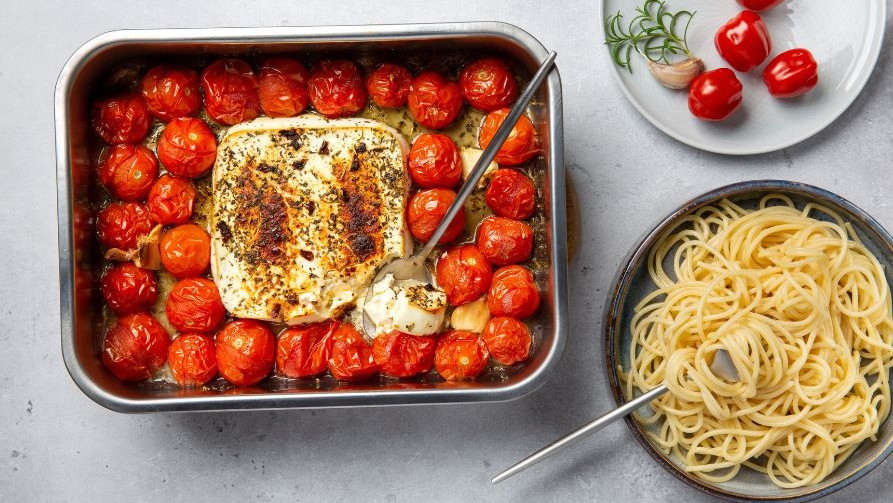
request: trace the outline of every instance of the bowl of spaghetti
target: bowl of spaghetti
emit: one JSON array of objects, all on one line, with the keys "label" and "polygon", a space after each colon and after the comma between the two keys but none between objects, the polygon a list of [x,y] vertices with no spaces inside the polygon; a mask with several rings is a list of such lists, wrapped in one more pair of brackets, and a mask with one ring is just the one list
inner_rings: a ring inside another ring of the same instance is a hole
[{"label": "bowl of spaghetti", "polygon": [[[716,189],[687,202],[662,220],[634,248],[617,275],[605,314],[605,354],[610,385],[618,404],[665,383],[670,391],[626,419],[636,439],[659,463],[683,481],[714,496],[739,501],[808,501],[840,489],[870,471],[893,451],[893,421],[887,421],[891,404],[890,382],[893,365],[893,311],[890,287],[893,282],[893,238],[876,220],[845,199],[820,188],[789,181],[762,180],[744,182]],[[720,349],[728,354],[740,377],[736,382],[713,373],[709,364]]]}]

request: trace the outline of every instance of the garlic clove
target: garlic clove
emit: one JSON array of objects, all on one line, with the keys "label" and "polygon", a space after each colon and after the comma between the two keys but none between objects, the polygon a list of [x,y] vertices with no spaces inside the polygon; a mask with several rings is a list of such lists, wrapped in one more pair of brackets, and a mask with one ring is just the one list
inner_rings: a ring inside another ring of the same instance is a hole
[{"label": "garlic clove", "polygon": [[671,89],[686,89],[690,84],[701,72],[704,68],[703,60],[696,58],[689,58],[672,64],[665,64],[648,61],[648,68],[651,74],[664,86]]},{"label": "garlic clove", "polygon": [[452,328],[458,330],[464,330],[478,333],[482,333],[491,316],[485,296],[479,300],[456,307],[452,313],[450,323]]}]

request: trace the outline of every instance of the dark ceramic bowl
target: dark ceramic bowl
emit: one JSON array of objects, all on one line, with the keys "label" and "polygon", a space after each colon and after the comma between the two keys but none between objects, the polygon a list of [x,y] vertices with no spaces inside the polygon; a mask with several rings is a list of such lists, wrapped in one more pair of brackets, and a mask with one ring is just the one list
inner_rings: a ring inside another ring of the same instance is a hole
[{"label": "dark ceramic bowl", "polygon": [[[810,202],[815,202],[834,210],[851,223],[866,247],[874,253],[885,269],[888,283],[893,284],[893,237],[874,219],[862,210],[838,195],[816,187],[796,182],[772,180],[761,180],[737,183],[710,191],[687,202],[661,220],[638,244],[624,262],[614,281],[612,292],[605,314],[605,355],[609,381],[618,406],[626,401],[617,370],[618,363],[623,369],[629,365],[628,352],[630,337],[629,328],[635,306],[643,297],[656,288],[647,271],[647,258],[651,249],[663,236],[676,228],[679,220],[706,205],[710,205],[727,198],[744,207],[754,207],[763,196],[769,193],[781,193],[791,198],[799,208]],[[659,464],[685,483],[714,496],[733,501],[779,501],[802,502],[825,496],[854,482],[880,464],[893,450],[893,421],[888,419],[880,428],[877,441],[865,441],[850,458],[821,483],[794,489],[783,489],[776,486],[764,475],[744,468],[734,479],[724,483],[711,483],[685,472],[681,467],[681,461],[659,450],[644,432],[646,427],[627,416],[626,423],[639,443]]]}]

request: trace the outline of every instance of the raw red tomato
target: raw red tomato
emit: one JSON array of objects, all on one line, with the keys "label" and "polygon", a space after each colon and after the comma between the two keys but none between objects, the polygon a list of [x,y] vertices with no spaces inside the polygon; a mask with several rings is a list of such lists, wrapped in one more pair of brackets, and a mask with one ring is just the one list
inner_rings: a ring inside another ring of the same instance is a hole
[{"label": "raw red tomato", "polygon": [[362,71],[354,62],[346,60],[321,60],[313,67],[308,82],[310,100],[316,110],[327,117],[334,118],[355,115],[364,108],[367,100],[367,91],[363,81]]},{"label": "raw red tomato", "polygon": [[151,114],[163,122],[167,122],[175,118],[195,115],[201,107],[201,96],[199,90],[199,82],[198,73],[192,69],[178,68],[164,65],[160,65],[149,70],[142,81],[141,87],[142,95]]},{"label": "raw red tomato", "polygon": [[366,84],[369,95],[378,106],[384,108],[400,108],[406,104],[412,77],[409,71],[401,66],[387,63],[381,65],[368,76]]},{"label": "raw red tomato", "polygon": [[[407,220],[412,236],[423,242],[427,242],[431,237],[452,203],[456,197],[456,193],[447,189],[427,189],[419,192],[412,196],[407,212]],[[463,206],[438,242],[442,244],[451,242],[461,235],[465,227],[465,211]]]},{"label": "raw red tomato", "polygon": [[373,342],[372,346],[374,361],[379,365],[381,372],[387,375],[400,378],[409,377],[432,370],[436,345],[436,337],[411,335],[396,331],[377,336]]},{"label": "raw red tomato", "polygon": [[259,115],[260,103],[258,92],[258,82],[250,65],[243,60],[232,58],[224,58],[216,61],[207,67],[202,73],[201,81],[204,92],[206,111],[214,120],[223,124],[230,125],[252,120]]},{"label": "raw red tomato", "polygon": [[442,129],[452,124],[461,112],[463,101],[459,85],[440,74],[432,71],[424,71],[411,82],[407,101],[410,113],[419,124],[430,129]]},{"label": "raw red tomato", "polygon": [[782,3],[785,0],[737,0],[739,4],[740,4],[747,9],[754,11],[764,11],[772,8]]},{"label": "raw red tomato", "polygon": [[219,325],[226,313],[217,288],[213,281],[205,278],[190,278],[178,281],[172,289],[166,302],[166,312],[169,322],[178,330],[182,332],[209,332]]},{"label": "raw red tomato", "polygon": [[195,333],[185,333],[178,336],[170,345],[168,353],[168,362],[172,373],[177,382],[182,385],[202,386],[216,376],[218,371],[214,341],[207,335]]},{"label": "raw red tomato", "polygon": [[477,229],[477,246],[481,253],[492,263],[498,265],[514,264],[526,261],[530,258],[533,247],[533,232],[530,226],[524,222],[501,217],[492,216],[483,220]]},{"label": "raw red tomato", "polygon": [[458,148],[450,137],[440,134],[420,134],[413,143],[408,156],[409,171],[414,183],[424,188],[454,188],[462,177],[462,166]]},{"label": "raw red tomato", "polygon": [[498,362],[504,365],[509,365],[527,360],[531,349],[532,339],[529,329],[525,324],[515,318],[507,317],[495,317],[488,322],[482,334],[483,339],[492,357]]},{"label": "raw red tomato", "polygon": [[158,141],[156,150],[159,159],[172,175],[194,178],[201,176],[209,171],[213,165],[216,158],[217,142],[214,134],[204,121],[190,117],[185,117],[172,120],[167,124]]},{"label": "raw red tomato", "polygon": [[155,223],[167,225],[188,222],[192,214],[197,191],[189,179],[163,174],[152,186],[148,194],[147,205],[150,217]]},{"label": "raw red tomato", "polygon": [[277,344],[276,361],[276,367],[279,373],[287,377],[294,378],[307,377],[317,375],[325,371],[331,355],[334,341],[333,334],[340,324],[334,320],[328,320],[323,322],[302,326],[290,327],[280,333]]},{"label": "raw red tomato", "polygon": [[132,262],[123,262],[113,266],[104,273],[101,282],[101,288],[103,296],[110,309],[119,315],[124,315],[147,310],[153,306],[158,296],[157,278],[153,272],[139,267]]},{"label": "raw red tomato", "polygon": [[260,70],[259,89],[259,97],[261,106],[265,114],[271,117],[291,117],[302,113],[309,103],[309,96],[306,82],[308,77],[306,68],[299,62],[293,59],[284,57],[271,57],[264,60]]},{"label": "raw red tomato", "polygon": [[207,232],[197,225],[191,224],[183,224],[166,231],[163,235],[160,242],[160,254],[163,267],[175,277],[180,278],[203,275],[210,265],[210,238]]},{"label": "raw red tomato", "polygon": [[164,327],[151,315],[144,313],[135,313],[118,319],[116,323],[107,331],[102,348],[102,360],[104,365],[119,379],[126,381],[137,381],[147,379],[164,364],[168,356],[169,336]]},{"label": "raw red tomato", "polygon": [[348,323],[343,323],[335,330],[331,357],[329,361],[329,370],[336,379],[347,381],[360,381],[369,378],[378,371],[378,367],[374,360],[372,348],[354,326]]},{"label": "raw red tomato", "polygon": [[493,317],[508,316],[522,319],[532,316],[537,310],[540,304],[540,294],[532,273],[529,269],[516,265],[509,265],[499,269],[494,273],[492,284],[488,291],[487,304],[491,314]]},{"label": "raw red tomato", "polygon": [[455,330],[447,333],[438,339],[435,354],[435,368],[442,377],[448,381],[454,381],[472,379],[481,374],[487,365],[489,353],[484,341],[477,333]]},{"label": "raw red tomato", "polygon": [[747,72],[763,63],[771,51],[771,39],[768,29],[759,14],[752,11],[746,10],[734,17],[718,30],[715,37],[715,46],[720,55],[735,69],[742,72]]},{"label": "raw red tomato", "polygon": [[110,144],[126,143],[131,144],[139,143],[147,136],[151,123],[151,116],[143,98],[137,94],[129,94],[123,96],[107,99],[94,104],[93,115],[93,125],[96,132],[104,141]]},{"label": "raw red tomato", "polygon": [[690,85],[688,101],[690,111],[697,118],[710,121],[718,121],[727,118],[741,107],[743,86],[733,71],[727,68],[721,68],[705,72],[698,76]]},{"label": "raw red tomato", "polygon": [[111,147],[104,152],[99,167],[99,176],[102,183],[114,197],[126,201],[136,201],[144,199],[148,193],[158,174],[157,161],[154,154],[146,147],[139,145],[119,144]]},{"label": "raw red tomato", "polygon": [[485,201],[496,215],[519,220],[530,218],[534,214],[536,207],[536,189],[531,179],[521,172],[514,169],[498,169],[493,175],[485,193]]},{"label": "raw red tomato", "polygon": [[102,244],[107,248],[116,248],[126,250],[136,249],[138,242],[138,238],[149,233],[153,226],[148,211],[144,205],[132,202],[120,203],[110,203],[99,212],[96,225],[99,238]]},{"label": "raw red tomato", "polygon": [[496,58],[484,58],[471,63],[464,68],[460,76],[460,86],[464,97],[472,107],[485,112],[489,112],[511,106],[518,95],[518,88],[513,74],[503,60]]},{"label": "raw red tomato", "polygon": [[227,323],[216,335],[216,350],[217,364],[221,375],[232,384],[239,386],[247,386],[254,385],[268,375],[273,367],[276,341],[275,336],[268,326],[260,321],[248,319],[236,319]]},{"label": "raw red tomato", "polygon": [[438,260],[436,266],[436,279],[438,284],[446,293],[449,303],[454,306],[462,305],[478,299],[490,288],[492,277],[492,268],[489,262],[474,245],[468,244],[454,247],[446,251]]},{"label": "raw red tomato", "polygon": [[[532,123],[526,115],[522,115],[512,129],[511,133],[499,150],[495,159],[499,165],[514,166],[522,164],[537,155],[538,151],[536,144],[536,132]],[[490,113],[482,121],[479,134],[479,145],[485,150],[510,111],[507,107]]]},{"label": "raw red tomato", "polygon": [[799,96],[812,90],[818,84],[818,66],[816,61],[807,49],[793,49],[777,55],[767,66],[763,74],[763,79],[771,95],[780,98],[789,98]]}]

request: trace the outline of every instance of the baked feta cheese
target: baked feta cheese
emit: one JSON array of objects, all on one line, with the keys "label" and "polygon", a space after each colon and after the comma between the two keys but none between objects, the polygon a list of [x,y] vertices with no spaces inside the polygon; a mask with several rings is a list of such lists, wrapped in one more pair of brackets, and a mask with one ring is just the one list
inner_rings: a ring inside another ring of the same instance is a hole
[{"label": "baked feta cheese", "polygon": [[392,274],[386,274],[382,279],[372,285],[372,294],[363,307],[366,314],[376,327],[373,337],[393,331],[397,331],[413,335],[432,335],[439,331],[444,322],[447,300],[445,292],[429,284],[414,280],[395,280]]}]

